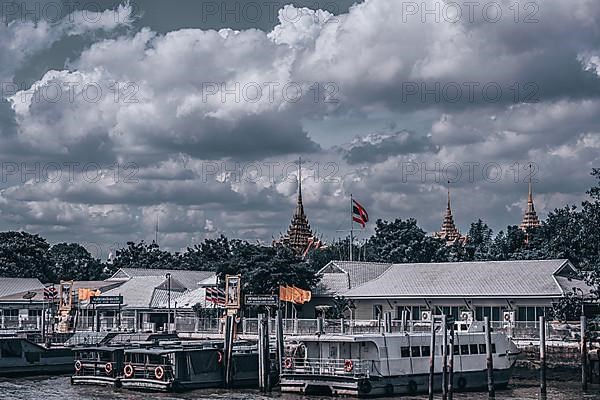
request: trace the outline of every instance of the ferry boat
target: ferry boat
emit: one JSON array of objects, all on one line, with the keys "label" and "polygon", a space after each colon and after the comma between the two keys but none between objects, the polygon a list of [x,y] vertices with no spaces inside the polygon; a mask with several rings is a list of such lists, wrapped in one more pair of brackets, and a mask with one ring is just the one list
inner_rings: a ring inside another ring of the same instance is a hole
[{"label": "ferry boat", "polygon": [[74,364],[75,373],[71,378],[71,384],[75,385],[79,384],[100,385],[116,387],[120,387],[120,374],[123,369],[124,353],[125,347],[97,346],[91,346],[87,347],[79,347],[74,349],[76,362]]},{"label": "ferry boat", "polygon": [[[215,388],[224,386],[224,370],[222,342],[205,342],[199,343],[164,344],[160,346],[141,349],[125,349],[125,358],[121,383],[123,388],[138,390],[167,392],[191,390],[201,388]],[[244,345],[236,345],[233,350],[233,380],[236,386],[256,386],[258,381],[258,358],[256,346]]]},{"label": "ferry boat", "polygon": [[[391,333],[385,334],[341,335],[321,335],[297,337],[291,351],[283,361],[280,384],[282,392],[292,392],[306,394],[348,395],[359,397],[382,396],[423,393],[428,391],[430,343],[431,335],[427,333]],[[468,331],[455,333],[453,387],[459,391],[486,389],[487,383],[485,333]],[[507,387],[519,351],[515,344],[503,333],[491,332],[495,387],[499,389]],[[434,387],[441,392],[443,336],[436,334]]]},{"label": "ferry boat", "polygon": [[18,337],[2,337],[0,340],[0,376],[31,375],[61,374],[70,372],[72,368],[74,360],[72,349],[61,346],[47,348],[32,341],[26,338]]}]

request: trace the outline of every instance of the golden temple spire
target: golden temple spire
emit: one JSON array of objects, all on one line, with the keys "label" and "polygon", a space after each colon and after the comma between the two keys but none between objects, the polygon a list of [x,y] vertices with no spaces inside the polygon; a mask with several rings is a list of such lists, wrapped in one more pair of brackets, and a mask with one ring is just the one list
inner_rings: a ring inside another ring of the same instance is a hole
[{"label": "golden temple spire", "polygon": [[533,176],[532,168],[532,164],[529,164],[529,172],[528,191],[527,208],[524,214],[520,227],[523,231],[527,232],[528,229],[538,227],[541,225],[535,209],[533,198],[533,191],[532,174]]}]

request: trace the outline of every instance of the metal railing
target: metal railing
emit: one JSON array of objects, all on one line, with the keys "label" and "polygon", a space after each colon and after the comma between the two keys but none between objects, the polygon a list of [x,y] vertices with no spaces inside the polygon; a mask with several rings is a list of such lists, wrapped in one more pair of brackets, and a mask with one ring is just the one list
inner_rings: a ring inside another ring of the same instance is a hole
[{"label": "metal railing", "polygon": [[374,361],[368,360],[364,360],[348,359],[344,360],[340,359],[320,359],[288,358],[283,361],[283,373],[291,375],[318,375],[359,378],[369,377],[373,366]]},{"label": "metal railing", "polygon": [[[156,364],[157,365],[151,364],[125,363],[125,366],[130,365],[133,367],[133,375],[128,378],[131,379],[154,379],[160,381],[167,381],[173,379],[174,375],[172,366],[168,365]],[[160,379],[156,376],[156,372],[155,372],[158,367],[162,367],[164,372],[164,376]]]}]

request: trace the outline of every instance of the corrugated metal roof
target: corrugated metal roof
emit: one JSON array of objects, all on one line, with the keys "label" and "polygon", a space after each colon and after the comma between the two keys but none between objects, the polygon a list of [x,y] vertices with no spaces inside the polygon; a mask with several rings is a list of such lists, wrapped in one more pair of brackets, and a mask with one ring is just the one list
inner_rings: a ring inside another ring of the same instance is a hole
[{"label": "corrugated metal roof", "polygon": [[[377,278],[343,293],[348,298],[366,298],[383,297],[387,298],[418,297],[486,297],[490,296],[507,297],[515,297],[542,296],[555,297],[563,295],[563,290],[556,281],[555,274],[562,267],[571,264],[566,260],[529,260],[525,261],[495,261],[475,262],[394,264]],[[369,263],[363,263],[367,268]]]},{"label": "corrugated metal roof", "polygon": [[0,297],[8,296],[13,295],[19,293],[30,291],[43,290],[44,286],[39,279],[35,278],[0,278]]},{"label": "corrugated metal roof", "polygon": [[108,280],[121,280],[134,277],[161,276],[164,278],[167,273],[170,273],[172,277],[180,282],[185,287],[190,290],[196,289],[199,285],[212,278],[215,277],[215,273],[211,271],[170,270],[164,269],[135,268],[121,268]]},{"label": "corrugated metal roof", "polygon": [[[102,296],[115,296],[122,295],[124,305],[129,307],[146,308],[150,307],[154,295],[155,289],[159,288],[166,280],[164,276],[140,276],[138,277],[134,277],[125,282],[120,286],[103,293]],[[177,286],[177,282],[172,278],[172,287]],[[172,292],[172,299],[176,294]]]},{"label": "corrugated metal roof", "polygon": [[[206,305],[205,296],[206,292],[206,288],[199,288],[192,291],[187,291],[177,298],[177,308],[191,308],[196,304]],[[160,304],[160,307],[167,307],[166,301]],[[174,307],[174,303],[172,301],[172,307]],[[209,306],[213,303],[208,303]]]},{"label": "corrugated metal roof", "polygon": [[380,276],[391,267],[391,263],[352,262],[348,261],[332,261],[319,271],[322,278],[315,291],[315,295],[331,295],[340,294],[352,288],[355,288]]}]

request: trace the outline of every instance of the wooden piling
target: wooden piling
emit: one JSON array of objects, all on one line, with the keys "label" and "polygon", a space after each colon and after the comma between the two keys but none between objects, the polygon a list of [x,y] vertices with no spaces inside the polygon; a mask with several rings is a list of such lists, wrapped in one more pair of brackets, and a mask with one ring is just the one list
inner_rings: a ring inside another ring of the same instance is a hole
[{"label": "wooden piling", "polygon": [[233,383],[232,375],[233,365],[233,351],[234,331],[235,315],[227,315],[225,322],[224,349],[225,385],[227,387],[231,387]]},{"label": "wooden piling", "polygon": [[262,392],[266,392],[265,372],[264,347],[264,324],[263,322],[264,318],[264,314],[258,314],[258,362],[258,366],[259,390]]},{"label": "wooden piling", "polygon": [[487,368],[487,374],[488,396],[489,399],[495,399],[495,389],[493,371],[493,357],[491,335],[491,326],[490,322],[489,317],[484,317],[485,333],[486,354]]},{"label": "wooden piling", "polygon": [[453,400],[454,382],[454,345],[455,337],[454,324],[451,324],[450,329],[449,348],[448,371],[448,400]]},{"label": "wooden piling", "polygon": [[540,400],[546,400],[547,396],[546,377],[546,327],[544,315],[539,317],[540,331],[540,344],[539,348],[540,362]]},{"label": "wooden piling", "polygon": [[587,321],[585,316],[581,314],[580,321],[581,326],[580,331],[580,338],[581,344],[580,342],[581,358],[581,372],[582,388],[584,391],[587,390],[588,379],[587,374],[587,362],[588,356],[587,352],[586,339]]},{"label": "wooden piling", "polygon": [[447,316],[443,314],[442,319],[442,379],[442,396],[443,400],[447,400],[448,381],[447,370],[447,362],[448,358],[447,349],[448,345],[447,332]]},{"label": "wooden piling", "polygon": [[434,376],[435,354],[435,326],[434,317],[435,316],[431,315],[431,336],[430,347],[429,370],[429,383],[428,388],[429,400],[433,400],[434,396]]},{"label": "wooden piling", "polygon": [[277,348],[276,353],[277,363],[278,367],[277,368],[281,375],[282,370],[282,366],[284,355],[284,337],[282,315],[282,311],[279,307],[276,312],[277,326],[276,325],[277,333],[276,331],[277,339]]}]

